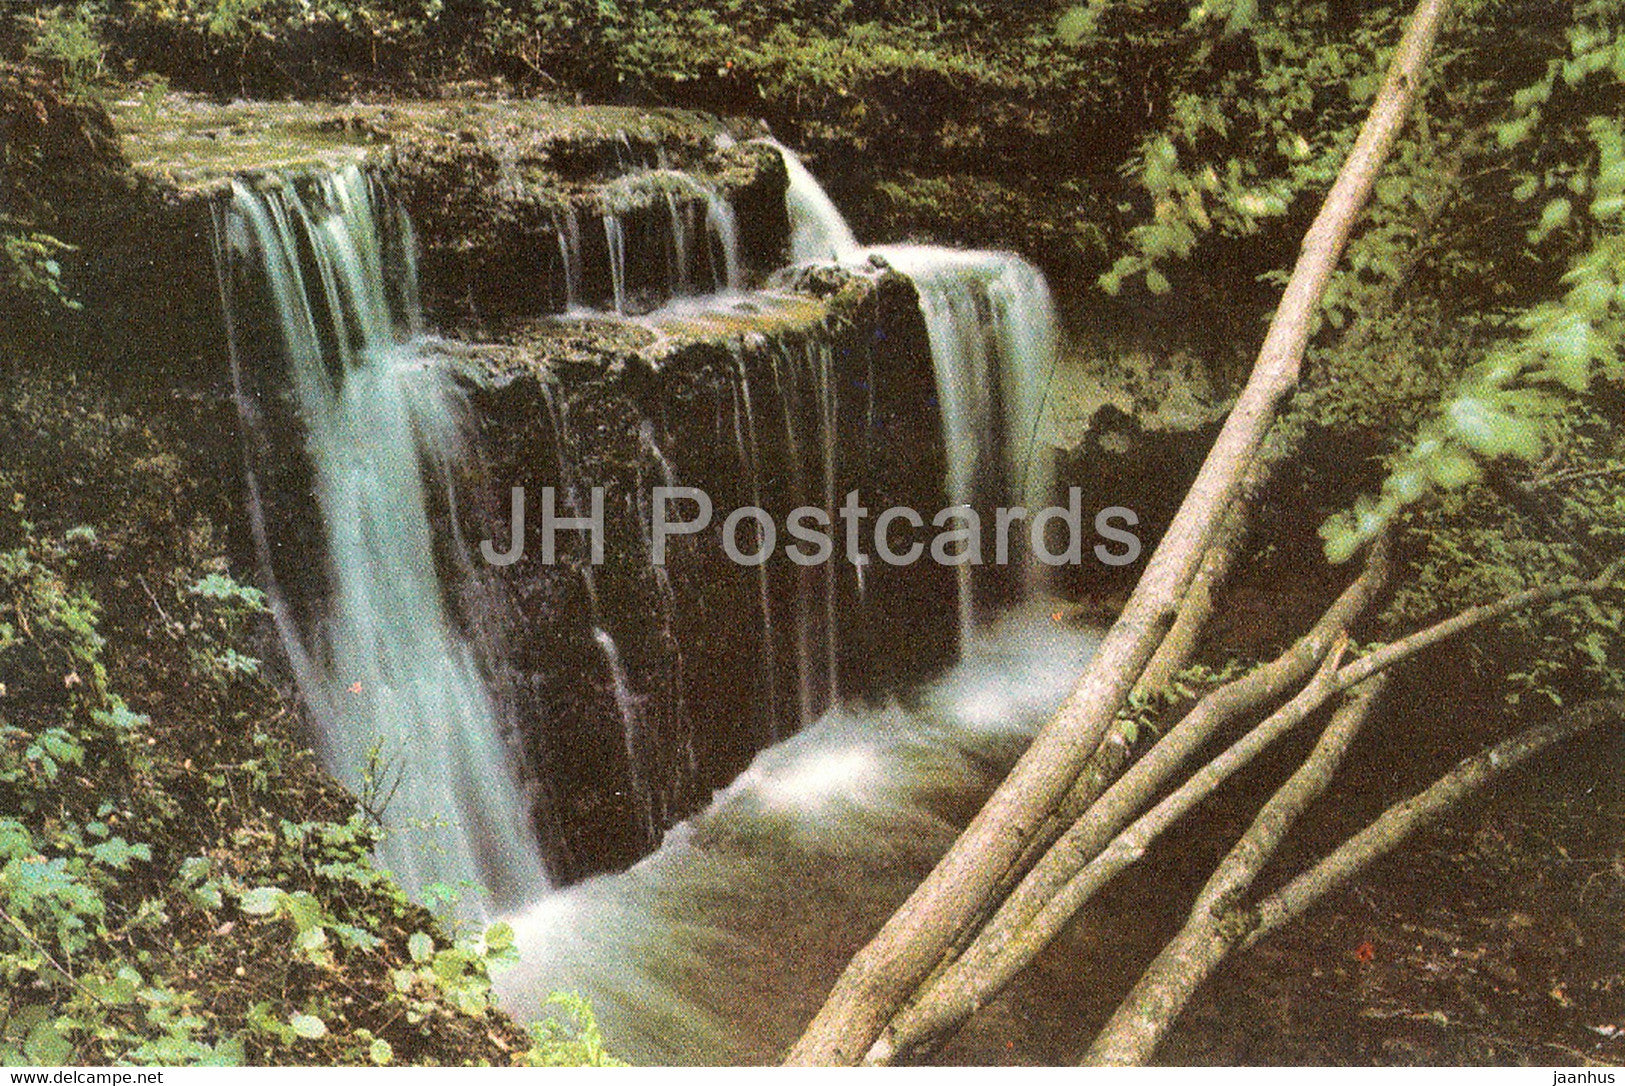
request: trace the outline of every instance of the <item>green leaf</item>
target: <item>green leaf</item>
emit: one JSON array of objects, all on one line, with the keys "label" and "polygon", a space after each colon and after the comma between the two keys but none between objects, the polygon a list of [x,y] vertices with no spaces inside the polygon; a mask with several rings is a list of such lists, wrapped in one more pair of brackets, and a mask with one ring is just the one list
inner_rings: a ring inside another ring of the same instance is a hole
[{"label": "green leaf", "polygon": [[1543,210],[1538,230],[1542,237],[1568,223],[1572,210],[1570,202],[1567,198],[1560,197],[1549,201]]},{"label": "green leaf", "polygon": [[1539,110],[1532,110],[1529,114],[1497,127],[1497,139],[1502,148],[1511,148],[1528,138],[1539,118]]},{"label": "green leaf", "polygon": [[442,982],[449,983],[457,981],[467,970],[469,963],[469,956],[459,948],[450,948],[435,953],[431,968],[433,972]]},{"label": "green leaf", "polygon": [[30,1032],[23,1048],[30,1063],[43,1066],[61,1066],[71,1061],[74,1051],[74,1046],[57,1027],[56,1020],[52,1019],[38,1023]]},{"label": "green leaf", "polygon": [[200,1061],[200,1066],[221,1067],[234,1067],[243,1066],[245,1059],[244,1043],[240,1034],[236,1034],[215,1044],[211,1055]]},{"label": "green leaf", "polygon": [[1145,275],[1146,286],[1151,293],[1159,295],[1166,294],[1170,289],[1170,283],[1161,272],[1154,268],[1147,268]]},{"label": "green leaf", "polygon": [[1556,376],[1567,387],[1576,392],[1585,392],[1590,380],[1590,363],[1599,350],[1592,323],[1579,314],[1566,314],[1550,324],[1536,342],[1536,346],[1550,358]]},{"label": "green leaf", "polygon": [[412,960],[419,963],[427,961],[433,956],[434,950],[433,940],[428,934],[421,932],[413,932],[408,941],[408,947]]},{"label": "green leaf", "polygon": [[485,942],[488,948],[495,950],[501,950],[513,946],[515,939],[514,931],[510,925],[504,922],[499,922],[490,926],[485,933]]},{"label": "green leaf", "polygon": [[350,925],[342,924],[330,924],[329,928],[342,944],[353,949],[372,950],[382,945],[382,940],[370,931]]},{"label": "green leaf", "polygon": [[489,1007],[488,997],[481,991],[470,989],[458,989],[454,994],[454,1001],[460,1011],[467,1015],[477,1017],[485,1014]]},{"label": "green leaf", "polygon": [[327,1027],[321,1018],[307,1014],[298,1014],[289,1019],[289,1026],[296,1035],[304,1039],[315,1040],[324,1037],[327,1033]]},{"label": "green leaf", "polygon": [[268,915],[274,913],[279,909],[287,895],[282,889],[275,887],[258,887],[245,892],[241,895],[240,906],[244,912],[250,915]]},{"label": "green leaf", "polygon": [[23,824],[11,818],[0,818],[0,860],[31,857],[37,853],[31,834]]},{"label": "green leaf", "polygon": [[393,1060],[394,1056],[393,1049],[388,1041],[380,1038],[373,1041],[369,1048],[369,1056],[373,1063],[379,1066],[388,1066]]},{"label": "green leaf", "polygon": [[90,855],[97,861],[120,870],[127,870],[132,859],[151,862],[151,848],[145,844],[131,845],[120,835],[89,848]]},{"label": "green leaf", "polygon": [[1457,489],[1480,478],[1480,471],[1476,463],[1467,455],[1458,449],[1446,449],[1430,459],[1427,465],[1429,478],[1442,489],[1447,490]]},{"label": "green leaf", "polygon": [[1069,45],[1077,44],[1093,31],[1098,17],[1093,5],[1078,4],[1067,10],[1057,22],[1056,31],[1059,37]]},{"label": "green leaf", "polygon": [[312,895],[305,891],[299,891],[285,896],[285,902],[289,916],[293,920],[296,930],[305,934],[319,925],[323,911],[320,902]]}]

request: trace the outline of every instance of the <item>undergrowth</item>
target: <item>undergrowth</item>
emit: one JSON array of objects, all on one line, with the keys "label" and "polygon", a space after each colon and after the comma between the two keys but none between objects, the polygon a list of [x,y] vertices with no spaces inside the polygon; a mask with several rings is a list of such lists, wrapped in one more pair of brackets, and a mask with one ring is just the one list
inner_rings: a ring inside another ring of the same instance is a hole
[{"label": "undergrowth", "polygon": [[224,484],[211,484],[197,462],[220,451],[188,448],[168,421],[144,406],[117,401],[33,361],[29,375],[12,349],[0,393],[0,553],[0,989],[0,1061],[9,1064],[601,1064],[612,1062],[586,1005],[571,1000],[527,1035],[490,1004],[490,972],[514,961],[513,932],[500,923],[481,932],[450,929],[372,863],[377,824],[322,772],[300,740],[296,711],[264,673],[265,599],[231,577],[223,557]]}]

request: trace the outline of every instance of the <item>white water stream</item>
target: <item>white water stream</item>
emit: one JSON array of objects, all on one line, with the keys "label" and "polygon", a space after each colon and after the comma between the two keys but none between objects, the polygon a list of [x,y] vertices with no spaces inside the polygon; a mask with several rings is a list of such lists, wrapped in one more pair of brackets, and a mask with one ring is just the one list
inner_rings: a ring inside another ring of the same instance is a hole
[{"label": "white water stream", "polygon": [[[1054,711],[1095,646],[1094,634],[1066,625],[1032,585],[1026,601],[999,615],[979,606],[970,566],[959,567],[959,663],[933,683],[876,707],[839,703],[835,572],[808,578],[796,614],[803,729],[767,749],[702,811],[667,831],[658,849],[628,870],[550,889],[504,726],[476,652],[449,615],[435,549],[429,486],[448,490],[464,444],[466,406],[445,372],[422,351],[413,274],[387,276],[383,241],[391,230],[409,255],[409,224],[360,171],[237,186],[217,217],[228,316],[248,282],[269,295],[300,414],[324,532],[329,595],[319,620],[301,629],[272,581],[277,617],[304,696],[318,721],[327,765],[362,797],[388,798],[382,859],[414,893],[440,882],[464,888],[466,917],[505,909],[517,932],[522,964],[497,978],[499,997],[518,1018],[535,1017],[548,992],[573,989],[590,998],[616,1051],[641,1062],[758,1062],[775,1058],[794,1037],[843,963],[929,868],[1036,728]],[[863,247],[796,156],[783,150],[791,181],[787,202],[796,262],[886,263],[914,280],[930,340],[948,465],[946,490],[953,504],[1042,506],[1054,485],[1036,436],[1055,350],[1055,322],[1041,274],[1016,256],[915,246]],[[778,400],[815,395],[819,435],[798,434],[789,410],[783,420],[806,500],[834,510],[839,402],[827,346],[811,345],[807,357],[775,361]],[[676,296],[695,289],[704,248],[713,289],[738,290],[742,273],[731,207],[708,198],[702,229],[687,206],[672,197],[666,286]],[[611,674],[645,821],[655,810],[641,777],[639,716],[615,642],[594,618],[594,636]],[[571,213],[556,223],[568,305],[581,304],[581,225]],[[630,304],[625,224],[614,214],[604,218],[616,309]],[[748,381],[738,391],[747,425],[733,434],[751,473],[768,419],[756,417]],[[763,623],[774,622],[763,581]],[[233,344],[238,366],[251,345]],[[256,523],[264,521],[251,477]],[[274,566],[264,530],[261,555]]]},{"label": "white water stream", "polygon": [[[318,725],[321,752],[330,771],[383,815],[382,860],[415,895],[438,883],[459,895],[462,915],[481,915],[535,897],[548,886],[516,770],[520,762],[502,738],[498,715],[470,645],[450,623],[435,559],[425,476],[448,486],[447,468],[462,454],[465,406],[445,371],[419,349],[415,277],[409,265],[396,299],[385,289],[384,229],[407,230],[355,167],[296,182],[234,184],[232,199],[218,213],[222,247],[234,275],[224,277],[227,310],[235,305],[233,279],[258,276],[268,290],[281,334],[280,350],[299,405],[322,523],[330,597],[315,628],[299,629],[274,582],[272,601],[302,694]],[[262,558],[270,569],[273,557],[261,532]],[[252,345],[233,344],[238,364]]]},{"label": "white water stream", "polygon": [[507,919],[516,930],[520,962],[494,978],[501,1003],[520,1019],[536,1017],[551,991],[573,991],[589,999],[616,1054],[635,1062],[664,1064],[771,1063],[780,1059],[846,961],[935,862],[1006,766],[1060,704],[1097,643],[1096,634],[1061,623],[1051,606],[1035,600],[988,624],[974,635],[960,664],[908,700],[874,708],[837,707],[797,734],[767,749],[704,810],[668,832],[660,848],[625,872],[597,876],[556,891]]}]

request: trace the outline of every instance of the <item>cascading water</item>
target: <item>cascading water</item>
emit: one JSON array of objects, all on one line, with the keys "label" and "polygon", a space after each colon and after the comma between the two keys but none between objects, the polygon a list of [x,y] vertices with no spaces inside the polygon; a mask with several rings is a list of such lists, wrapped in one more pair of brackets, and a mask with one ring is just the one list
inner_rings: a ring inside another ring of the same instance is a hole
[{"label": "cascading water", "polygon": [[[663,300],[695,297],[742,289],[745,272],[734,211],[726,197],[710,185],[683,171],[662,168],[633,171],[605,187],[602,196],[607,206],[602,215],[614,313],[623,315],[653,307],[644,295],[653,294]],[[560,231],[560,245],[567,277],[566,293],[571,310],[579,306],[575,293],[580,277],[580,243],[566,232],[574,230],[574,212],[567,212],[566,227]],[[657,279],[651,274],[657,269],[640,267],[634,257],[635,239],[639,231],[649,235],[641,252],[645,259],[659,264],[663,275]]]},{"label": "cascading water", "polygon": [[[786,206],[791,228],[791,257],[797,263],[859,264],[878,259],[911,279],[918,293],[931,344],[948,466],[949,501],[984,512],[1000,505],[1039,509],[1054,496],[1053,464],[1039,433],[1057,353],[1057,323],[1048,287],[1038,269],[1014,254],[913,245],[860,246],[831,199],[792,150],[767,140],[783,157],[789,179]],[[961,639],[967,638],[976,625],[980,601],[974,566],[961,564],[958,569]],[[1037,564],[1025,560],[1023,592],[1040,588]]]},{"label": "cascading water", "polygon": [[[1037,510],[1048,503],[1054,492],[1052,459],[1038,438],[1046,392],[1056,356],[1056,325],[1047,285],[1038,270],[1014,255],[919,246],[882,246],[867,250],[910,278],[918,291],[931,343],[948,465],[949,501],[984,511],[1002,505]],[[960,565],[958,571],[961,638],[966,638],[976,625],[978,599],[974,565]],[[1038,588],[1038,567],[1024,551],[1021,556],[1025,592]]]},{"label": "cascading water", "polygon": [[775,141],[765,139],[765,144],[777,149],[784,161],[788,177],[786,205],[790,226],[790,255],[793,263],[841,263],[861,258],[862,250],[849,226],[821,185],[795,153]]},{"label": "cascading water", "polygon": [[[388,799],[383,860],[414,890],[439,882],[477,886],[469,911],[510,909],[523,964],[496,981],[507,1008],[533,1018],[545,993],[571,987],[591,997],[619,1053],[647,1060],[716,1062],[769,1060],[791,1039],[847,956],[907,892],[1064,692],[1094,644],[1092,634],[1058,621],[1050,602],[1019,603],[1000,616],[963,565],[954,624],[948,577],[928,582],[942,649],[959,637],[959,664],[899,705],[870,685],[868,706],[842,702],[854,652],[883,655],[925,611],[900,612],[892,571],[831,563],[750,570],[744,635],[737,714],[748,720],[754,761],[700,813],[674,825],[717,780],[694,746],[715,707],[689,689],[719,693],[713,676],[685,669],[683,628],[694,585],[648,563],[647,511],[622,490],[609,515],[622,552],[602,570],[563,571],[578,604],[544,621],[575,626],[582,703],[604,707],[582,715],[619,788],[645,860],[550,893],[506,732],[509,708],[490,691],[497,664],[464,632],[445,578],[459,578],[455,477],[464,450],[466,406],[419,329],[408,223],[359,170],[238,185],[217,216],[223,296],[231,324],[259,297],[268,300],[275,359],[256,359],[253,329],[233,334],[234,366],[250,445],[273,445],[245,369],[274,362],[292,391],[326,549],[326,588],[303,610],[283,592],[250,451],[252,511],[282,634],[331,768],[365,798]],[[929,389],[897,382],[878,331],[858,355],[815,337],[733,345],[737,380],[720,382],[711,430],[662,417],[646,402],[605,405],[603,389],[545,391],[558,482],[572,517],[601,475],[631,471],[634,487],[719,484],[757,506],[835,509],[845,492],[885,476],[874,464],[928,465],[935,481],[944,461],[881,456],[886,411],[929,402]],[[805,167],[783,150],[791,181],[786,203],[795,262],[886,263],[914,280],[934,360],[948,499],[957,505],[1040,504],[1051,495],[1048,463],[1034,453],[1056,333],[1042,277],[1015,256],[902,246],[863,249]],[[625,186],[640,197],[592,220],[566,208],[553,221],[567,308],[610,304],[623,315],[651,308],[650,299],[743,288],[737,224],[726,198],[670,172],[638,167]],[[714,439],[724,454],[693,457],[679,433]],[[556,758],[575,758],[568,732],[548,737]],[[600,447],[629,421],[632,432],[615,451]],[[645,523],[616,530],[636,510]]]},{"label": "cascading water", "polygon": [[[302,693],[320,729],[320,747],[329,769],[374,808],[386,829],[380,856],[410,891],[444,883],[462,896],[462,911],[470,915],[515,905],[545,891],[547,883],[516,769],[473,648],[449,617],[437,565],[426,478],[450,487],[450,469],[461,453],[464,406],[446,372],[421,350],[410,224],[355,167],[327,175],[235,182],[230,201],[217,206],[216,220],[223,302],[233,334],[233,363],[245,425],[252,431],[259,416],[243,374],[258,346],[240,333],[240,309],[269,302],[280,341],[276,352],[299,409],[325,541],[329,594],[317,619],[301,628],[275,576],[277,562],[256,511],[262,557],[271,578],[276,615]],[[251,474],[251,501],[261,503]]]},{"label": "cascading water", "polygon": [[567,311],[575,311],[582,307],[581,295],[583,272],[582,241],[578,215],[573,207],[567,207],[555,214],[555,227],[560,255],[560,263],[565,285],[565,303]]},{"label": "cascading water", "polygon": [[701,812],[668,833],[660,848],[627,871],[578,881],[508,918],[515,931],[520,964],[493,977],[500,1002],[521,1019],[537,1017],[549,992],[571,990],[589,999],[616,1055],[655,1064],[775,1064],[800,1031],[851,954],[911,891],[1009,761],[1059,704],[1096,644],[1095,634],[1054,621],[1051,603],[1019,607],[976,631],[960,663],[901,705],[832,708],[811,725],[765,751]]},{"label": "cascading water", "polygon": [[[548,991],[566,987],[587,995],[621,1054],[648,1062],[759,1063],[780,1059],[850,955],[904,897],[948,843],[998,773],[1060,702],[1095,646],[1095,634],[1065,624],[1030,576],[1001,608],[980,605],[969,566],[960,566],[957,666],[900,705],[846,706],[837,698],[840,612],[836,587],[802,571],[793,615],[802,725],[798,733],[768,748],[703,811],[668,832],[659,849],[625,873],[595,877],[561,891],[512,918],[523,965],[495,980],[500,998],[520,1017],[532,1016]],[[792,153],[782,149],[790,179],[787,203],[795,262],[884,262],[913,280],[927,328],[937,387],[950,502],[984,511],[995,505],[1042,506],[1053,496],[1052,466],[1039,447],[1045,390],[1056,353],[1056,324],[1042,275],[1016,256],[913,246],[861,248],[825,193]],[[843,465],[844,418],[874,427],[873,372],[867,404],[843,404],[828,354],[812,347],[805,356],[776,358],[770,395],[780,406],[796,501],[834,509]],[[751,496],[761,501],[760,440],[776,420],[758,407],[741,366],[732,433]],[[762,622],[770,632],[775,618],[763,579]],[[818,687],[830,708],[810,719]],[[771,685],[776,661],[768,654],[761,668]]]}]

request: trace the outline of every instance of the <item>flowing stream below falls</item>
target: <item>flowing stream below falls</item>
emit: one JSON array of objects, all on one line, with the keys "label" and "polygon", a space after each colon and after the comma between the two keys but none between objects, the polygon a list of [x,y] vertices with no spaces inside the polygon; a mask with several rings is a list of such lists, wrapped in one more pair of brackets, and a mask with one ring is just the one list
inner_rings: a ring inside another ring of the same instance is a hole
[{"label": "flowing stream below falls", "polygon": [[884,707],[837,707],[797,734],[767,749],[705,809],[668,833],[660,848],[627,871],[594,877],[553,892],[512,917],[521,963],[495,976],[498,997],[517,1017],[531,1017],[552,990],[575,991],[588,998],[616,1052],[637,1063],[771,1063],[782,1057],[845,964],[933,865],[1030,738],[1058,707],[1098,642],[1095,633],[1065,625],[1051,608],[1032,600],[974,633],[960,662],[938,680]]}]

